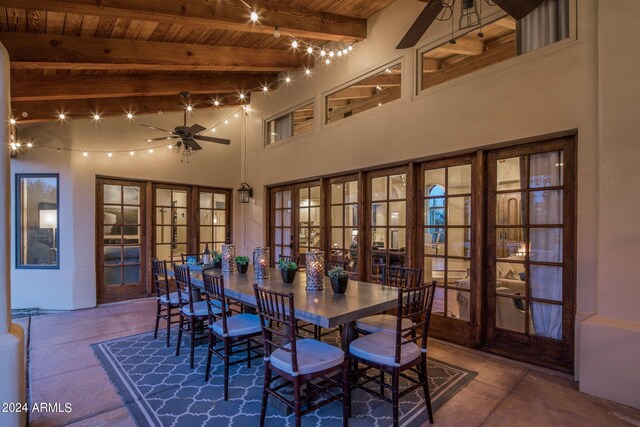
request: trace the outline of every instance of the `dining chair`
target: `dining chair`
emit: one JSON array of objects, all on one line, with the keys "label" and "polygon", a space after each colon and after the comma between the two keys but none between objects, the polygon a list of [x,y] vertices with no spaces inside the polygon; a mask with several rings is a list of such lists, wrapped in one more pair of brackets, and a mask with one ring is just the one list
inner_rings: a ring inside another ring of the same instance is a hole
[{"label": "dining chair", "polygon": [[[384,331],[376,332],[356,339],[350,343],[348,358],[353,370],[356,374],[353,386],[361,389],[393,405],[393,427],[399,426],[399,399],[416,389],[421,387],[424,393],[429,421],[433,424],[433,415],[429,389],[427,367],[427,338],[436,282],[431,283],[411,288],[398,288],[396,323],[394,332]],[[401,377],[410,384],[400,389]],[[379,391],[368,386],[371,382],[379,385]],[[371,369],[379,371],[379,375],[368,375]],[[386,382],[385,373],[392,378],[390,384]],[[386,390],[390,391],[391,397],[387,396]],[[407,371],[418,376],[408,375]],[[365,365],[359,369],[359,364]]]},{"label": "dining chair", "polygon": [[179,315],[179,304],[177,292],[170,292],[170,286],[167,271],[167,262],[153,258],[152,263],[152,278],[155,289],[157,306],[155,324],[154,339],[157,339],[160,319],[166,321],[166,347],[170,347],[170,335],[171,325],[177,323],[177,320],[174,320],[174,316]]},{"label": "dining chair", "polygon": [[[225,292],[223,276],[208,274],[203,275],[208,317],[208,348],[205,372],[205,383],[209,380],[211,361],[214,354],[224,362],[224,400],[228,401],[229,370],[230,366],[246,362],[249,369],[251,366],[251,360],[262,356],[262,353],[257,351],[263,345],[251,339],[261,335],[260,318],[255,314],[243,313],[230,315]],[[246,352],[246,358],[236,358],[230,362],[230,357]],[[222,340],[222,346],[218,346],[218,340]]]},{"label": "dining chair", "polygon": [[190,368],[194,369],[195,347],[196,333],[204,333],[207,321],[209,317],[209,312],[206,300],[200,300],[200,294],[199,290],[193,288],[191,280],[190,269],[188,265],[182,265],[174,264],[174,268],[180,311],[178,334],[176,352],[177,357],[180,353],[181,342],[183,333],[189,334],[190,344]]},{"label": "dining chair", "polygon": [[[414,288],[419,286],[422,282],[422,268],[415,269],[397,266],[382,266],[382,284],[386,286],[390,286],[398,288]],[[356,331],[360,334],[366,334],[383,331],[393,331],[395,328],[396,316],[392,314],[378,314],[359,319],[356,323]],[[409,320],[405,320],[405,327],[409,327]]]},{"label": "dining chair", "polygon": [[[295,417],[295,427],[301,427],[301,416],[308,413],[339,399],[343,405],[343,426],[347,427],[350,414],[350,390],[348,365],[343,350],[315,339],[297,339],[295,332],[296,324],[293,293],[282,293],[262,288],[254,283],[254,289],[262,332],[264,351],[264,380],[260,421],[260,427],[264,426],[268,399],[271,394],[293,410]],[[293,386],[293,401],[280,391],[287,386]],[[302,400],[307,402],[306,408],[302,409]]]}]

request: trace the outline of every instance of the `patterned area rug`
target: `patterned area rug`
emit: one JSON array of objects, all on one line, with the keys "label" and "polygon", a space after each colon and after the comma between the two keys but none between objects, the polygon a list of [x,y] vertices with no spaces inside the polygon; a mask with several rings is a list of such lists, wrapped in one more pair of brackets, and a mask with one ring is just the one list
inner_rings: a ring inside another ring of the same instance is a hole
[{"label": "patterned area rug", "polygon": [[[242,364],[230,367],[229,401],[223,401],[223,366],[219,358],[213,357],[209,383],[204,382],[204,369],[206,361],[206,345],[196,346],[195,369],[189,369],[189,345],[183,345],[180,356],[175,357],[175,339],[170,349],[164,346],[165,340],[160,334],[155,341],[151,332],[112,340],[92,345],[94,351],[125,403],[131,415],[139,426],[238,426],[257,426],[259,422],[263,376],[262,359],[253,359],[251,369]],[[432,403],[435,410],[471,381],[478,373],[429,358],[428,365]],[[392,406],[360,390],[352,392],[352,416],[349,420],[350,426],[382,427],[391,425]],[[421,388],[409,394],[400,401],[401,426],[419,426],[428,418]],[[340,402],[335,402],[303,417],[302,425],[320,427],[341,426],[342,407]],[[293,416],[286,416],[270,405],[268,406],[266,426],[294,426]],[[337,337],[329,336],[324,340],[338,342]]]}]

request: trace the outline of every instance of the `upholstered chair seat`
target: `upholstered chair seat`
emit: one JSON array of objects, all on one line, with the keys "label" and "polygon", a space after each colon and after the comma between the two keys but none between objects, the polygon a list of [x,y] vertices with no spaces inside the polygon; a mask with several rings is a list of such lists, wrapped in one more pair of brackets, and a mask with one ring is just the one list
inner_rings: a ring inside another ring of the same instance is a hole
[{"label": "upholstered chair seat", "polygon": [[[311,339],[298,339],[296,343],[298,367],[298,375],[304,375],[319,372],[335,367],[339,367],[344,361],[344,353],[341,349],[317,340]],[[273,366],[294,376],[291,359],[291,353],[281,349],[272,352],[270,359]],[[284,348],[290,348],[291,344],[287,344]]]},{"label": "upholstered chair seat", "polygon": [[179,299],[177,291],[169,294],[167,299],[167,295],[161,295],[160,298],[160,302],[164,304],[168,304],[177,305],[179,304]]},{"label": "upholstered chair seat", "polygon": [[[366,335],[353,341],[349,346],[349,350],[351,354],[362,359],[388,366],[394,366],[394,362],[396,351],[396,333],[383,331]],[[401,366],[413,361],[420,357],[421,353],[420,347],[412,341],[401,346],[401,355],[400,364]]]},{"label": "upholstered chair seat", "polygon": [[[208,316],[208,310],[206,301],[199,301],[193,303],[193,313],[188,305],[184,305],[182,309],[183,313],[187,316]],[[221,313],[221,309],[217,309],[218,313],[217,314]]]},{"label": "upholstered chair seat", "polygon": [[[383,314],[366,317],[361,319],[356,322],[357,329],[369,333],[381,332],[383,331],[394,332],[396,329],[397,318],[395,315]],[[408,319],[402,319],[402,329],[407,329],[412,326],[412,322]]]},{"label": "upholstered chair seat", "polygon": [[[258,315],[244,313],[242,314],[237,314],[226,318],[228,336],[233,337],[256,334],[262,332]],[[223,320],[221,319],[209,325],[213,331],[220,336],[224,336],[223,324]]]}]

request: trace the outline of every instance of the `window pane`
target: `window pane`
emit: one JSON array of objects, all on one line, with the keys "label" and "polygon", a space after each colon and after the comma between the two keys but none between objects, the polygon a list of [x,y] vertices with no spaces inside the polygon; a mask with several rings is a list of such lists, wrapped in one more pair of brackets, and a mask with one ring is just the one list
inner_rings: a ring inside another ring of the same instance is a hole
[{"label": "window pane", "polygon": [[216,210],[213,214],[213,221],[214,225],[223,226],[221,225],[226,225],[226,211],[220,210]]},{"label": "window pane", "polygon": [[287,208],[291,208],[291,191],[286,191],[282,193],[283,195],[283,207]]},{"label": "window pane", "polygon": [[358,206],[354,204],[355,205],[345,205],[345,225],[348,226],[357,226],[358,222]]},{"label": "window pane", "polygon": [[123,257],[124,264],[139,264],[141,260],[140,254],[141,254],[140,250],[140,246],[124,246],[124,252]]},{"label": "window pane", "polygon": [[174,238],[174,242],[186,242],[187,240],[187,227],[185,226],[175,226],[177,227],[173,227]]},{"label": "window pane", "polygon": [[167,189],[156,189],[156,205],[159,206],[171,206],[171,190]]},{"label": "window pane", "polygon": [[525,157],[513,157],[515,158],[501,159],[497,161],[497,190],[499,191],[519,189],[526,187],[526,178],[524,174],[524,167]]},{"label": "window pane", "polygon": [[443,196],[445,193],[445,168],[439,168],[441,169],[426,170],[424,173],[424,197],[439,196]]},{"label": "window pane", "polygon": [[339,204],[343,203],[343,186],[342,182],[337,184],[332,184],[331,194],[331,198],[332,204]]},{"label": "window pane", "polygon": [[199,214],[200,218],[200,225],[212,225],[213,221],[212,220],[212,212],[213,211],[201,209]]},{"label": "window pane", "polygon": [[[57,237],[59,233],[59,213],[57,204],[58,190],[58,180],[56,176],[46,176],[19,177],[19,194],[15,195],[20,205],[19,215],[20,245],[20,251],[19,262],[20,266],[49,266],[54,267],[58,266],[58,252]],[[112,224],[116,224],[115,220]]]},{"label": "window pane", "polygon": [[339,90],[326,97],[326,114],[325,123],[331,123],[370,109],[375,108],[392,101],[400,98],[401,94],[401,65],[397,64],[369,77],[367,77],[349,86]]},{"label": "window pane", "polygon": [[358,185],[357,181],[351,181],[346,183],[345,184],[345,203],[357,203],[358,201]]},{"label": "window pane", "polygon": [[213,241],[212,228],[213,227],[207,226],[201,226],[200,229],[199,241],[202,243],[210,243]]},{"label": "window pane", "polygon": [[104,185],[103,188],[104,193],[103,198],[103,204],[121,204],[122,202],[121,194],[122,188],[120,185]]},{"label": "window pane", "polygon": [[448,228],[447,245],[447,255],[454,256],[459,256],[470,257],[471,243],[470,228]]},{"label": "window pane", "polygon": [[140,266],[138,265],[134,265],[130,266],[126,266],[123,268],[124,272],[124,278],[123,283],[128,284],[134,283],[136,284],[140,282]]},{"label": "window pane", "polygon": [[122,224],[122,208],[119,206],[104,206],[103,211],[103,221],[105,225]]},{"label": "window pane", "polygon": [[466,194],[471,193],[471,165],[463,165],[459,166],[451,167],[448,170],[448,185],[447,189],[449,195],[454,194]]},{"label": "window pane", "polygon": [[563,273],[561,267],[530,265],[529,269],[530,273],[530,286],[532,294],[532,297],[537,298],[556,301],[562,301],[563,290],[562,287],[562,277]]},{"label": "window pane", "polygon": [[470,225],[471,221],[471,198],[467,196],[462,197],[452,197],[448,199],[448,207],[447,211],[448,217],[448,225]]},{"label": "window pane", "polygon": [[320,187],[316,186],[310,188],[310,205],[313,206],[319,206],[320,204]]},{"label": "window pane", "polygon": [[188,209],[184,208],[173,209],[174,215],[173,222],[174,224],[185,225],[187,224],[187,210]]},{"label": "window pane", "polygon": [[201,192],[200,195],[200,208],[211,209],[213,208],[213,194],[211,193],[205,192]]},{"label": "window pane", "polygon": [[424,253],[431,255],[444,255],[445,239],[445,229],[441,228],[425,228],[424,245]]},{"label": "window pane", "polygon": [[140,224],[140,208],[136,207],[128,206],[123,207],[124,221],[124,225],[135,225]]},{"label": "window pane", "polygon": [[118,265],[122,263],[122,248],[119,246],[112,247],[108,246],[104,246],[104,265]]},{"label": "window pane", "polygon": [[530,307],[530,313],[533,326],[531,333],[536,335],[559,340],[562,340],[562,305],[548,304],[537,302],[531,302]]},{"label": "window pane", "polygon": [[343,224],[343,209],[344,209],[342,205],[337,205],[339,206],[333,206],[331,209],[332,213],[331,218],[331,222],[333,226],[342,226]]},{"label": "window pane", "polygon": [[123,186],[123,203],[131,205],[140,205],[140,187],[134,186]]},{"label": "window pane", "polygon": [[373,178],[371,182],[372,184],[372,200],[387,200],[387,177],[379,177],[377,178]]},{"label": "window pane", "polygon": [[186,207],[187,205],[187,193],[186,191],[182,191],[174,190],[173,193],[173,202],[176,207]]},{"label": "window pane", "polygon": [[525,223],[525,217],[526,209],[523,205],[526,200],[525,193],[516,192],[518,193],[504,193],[496,195],[496,224],[501,225],[521,225]]},{"label": "window pane", "polygon": [[[499,296],[496,299],[496,327],[499,328],[524,333],[525,329],[525,306],[524,299],[520,298],[499,297]],[[498,295],[502,293],[507,294],[511,294],[511,292],[508,288],[498,287],[497,289]]]},{"label": "window pane", "polygon": [[563,168],[564,170],[563,154],[562,150],[557,152],[551,152],[536,154],[530,156],[530,187],[535,188],[540,187],[559,186],[563,185]]},{"label": "window pane", "polygon": [[226,231],[225,227],[214,227],[214,241],[217,242],[224,243],[226,240]]},{"label": "window pane", "polygon": [[529,256],[532,261],[547,262],[562,262],[562,229],[558,228],[530,228],[530,252]]},{"label": "window pane", "polygon": [[389,199],[406,199],[406,177],[405,173],[400,175],[393,175],[389,177]]},{"label": "window pane", "polygon": [[293,111],[288,112],[267,122],[266,126],[265,145],[269,145],[282,140],[311,131],[313,130],[314,122],[314,103],[309,103]]},{"label": "window pane", "polygon": [[530,199],[529,207],[530,211],[530,216],[529,220],[531,224],[563,224],[563,190],[550,190],[548,191],[533,191],[529,193]]},{"label": "window pane", "polygon": [[372,226],[383,226],[387,224],[387,217],[386,219],[387,211],[387,203],[372,203],[372,215],[371,222]]},{"label": "window pane", "polygon": [[371,233],[373,250],[380,250],[387,249],[386,236],[386,228],[373,228]]},{"label": "window pane", "polygon": [[225,209],[226,205],[226,195],[223,193],[214,193],[214,208],[217,209]]},{"label": "window pane", "polygon": [[119,266],[115,267],[104,267],[104,285],[118,285],[122,283],[122,267]]},{"label": "window pane", "polygon": [[389,228],[390,244],[390,249],[399,250],[404,250],[406,246],[406,236],[404,228]]},{"label": "window pane", "polygon": [[405,207],[406,202],[402,201],[403,202],[389,202],[389,225],[396,226],[404,226],[406,222],[406,218]]},{"label": "window pane", "polygon": [[342,228],[332,228],[331,238],[331,242],[332,248],[344,248],[343,241],[343,233]]},{"label": "window pane", "polygon": [[496,228],[496,257],[501,258],[506,258],[515,255],[524,255],[526,250],[525,237],[525,229],[521,228]]}]

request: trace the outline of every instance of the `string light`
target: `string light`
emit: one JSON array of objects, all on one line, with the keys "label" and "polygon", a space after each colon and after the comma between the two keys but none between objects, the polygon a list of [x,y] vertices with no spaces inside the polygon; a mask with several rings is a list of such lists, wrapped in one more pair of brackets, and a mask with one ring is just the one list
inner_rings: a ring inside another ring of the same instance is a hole
[{"label": "string light", "polygon": [[311,72],[312,71],[308,68],[305,68],[305,75],[310,76]]},{"label": "string light", "polygon": [[240,99],[243,100],[245,99],[245,95],[244,93],[240,93],[239,96]]},{"label": "string light", "polygon": [[136,153],[132,150],[130,152],[129,150],[129,155],[132,156]]},{"label": "string light", "polygon": [[234,118],[238,118],[239,117],[238,113],[234,113]]},{"label": "string light", "polygon": [[225,119],[223,123],[226,125],[227,123],[228,125],[228,119]]},{"label": "string light", "polygon": [[298,48],[298,44],[297,40],[294,39],[291,44],[291,45],[293,49],[297,49]]},{"label": "string light", "polygon": [[312,46],[308,46],[307,49],[307,53],[309,54],[313,54],[313,48]]},{"label": "string light", "polygon": [[258,13],[255,11],[251,11],[250,18],[252,22],[256,23],[258,21],[259,17]]},{"label": "string light", "polygon": [[31,142],[27,142],[27,148],[30,149],[33,147],[33,143]]},{"label": "string light", "polygon": [[111,151],[108,151],[107,153],[107,157],[111,158],[113,155]]},{"label": "string light", "polygon": [[214,126],[211,130],[212,133],[215,133],[216,132],[216,128]]},{"label": "string light", "polygon": [[168,146],[168,149],[172,149],[173,147],[173,145],[172,144],[168,144],[167,148]]},{"label": "string light", "polygon": [[17,122],[15,118],[10,118],[10,120],[9,120],[11,125],[15,125]]},{"label": "string light", "polygon": [[188,105],[186,108],[186,109],[188,112],[192,112],[193,108],[191,105]]},{"label": "string light", "polygon": [[326,65],[328,65],[332,62],[331,61],[330,59],[326,59],[325,62]]},{"label": "string light", "polygon": [[340,57],[342,56],[342,51],[339,50],[337,53],[337,56]]},{"label": "string light", "polygon": [[93,115],[93,119],[96,121],[99,121],[101,117],[100,116],[100,115],[96,113],[96,114]]},{"label": "string light", "polygon": [[129,112],[130,113],[127,113],[126,117],[128,118],[126,119],[132,120],[134,116],[133,113]]},{"label": "string light", "polygon": [[286,76],[285,79],[285,83],[290,84],[292,80],[290,76]]},{"label": "string light", "polygon": [[11,142],[13,143],[10,143],[11,150],[15,151],[18,148],[16,143],[15,142]]},{"label": "string light", "polygon": [[353,49],[353,47],[354,46],[350,45],[347,47],[348,51],[352,51]]},{"label": "string light", "polygon": [[214,106],[218,107],[219,105],[220,107],[220,102],[218,100],[214,100]]},{"label": "string light", "polygon": [[262,90],[264,93],[268,92],[269,89],[268,86],[264,85],[263,87],[262,85]]},{"label": "string light", "polygon": [[83,152],[83,157],[86,157],[84,158],[88,157],[88,153],[85,149]]},{"label": "string light", "polygon": [[323,48],[320,52],[320,56],[323,57],[326,55],[326,52]]},{"label": "string light", "polygon": [[151,155],[154,151],[153,148],[149,148],[148,151]]},{"label": "string light", "polygon": [[58,117],[60,120],[64,120],[66,119],[66,115],[63,113],[59,113]]},{"label": "string light", "polygon": [[279,29],[277,25],[274,30],[274,38],[278,39],[280,36],[281,35]]}]

